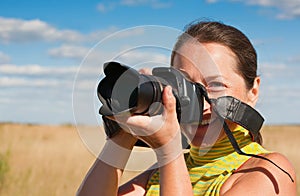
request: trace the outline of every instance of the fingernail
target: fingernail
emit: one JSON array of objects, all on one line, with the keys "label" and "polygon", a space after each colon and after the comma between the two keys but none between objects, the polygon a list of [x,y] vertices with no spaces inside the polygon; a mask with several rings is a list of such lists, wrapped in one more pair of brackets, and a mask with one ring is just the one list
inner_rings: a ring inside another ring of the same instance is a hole
[{"label": "fingernail", "polygon": [[168,96],[172,96],[172,90],[171,86],[167,86],[168,89],[167,90]]}]

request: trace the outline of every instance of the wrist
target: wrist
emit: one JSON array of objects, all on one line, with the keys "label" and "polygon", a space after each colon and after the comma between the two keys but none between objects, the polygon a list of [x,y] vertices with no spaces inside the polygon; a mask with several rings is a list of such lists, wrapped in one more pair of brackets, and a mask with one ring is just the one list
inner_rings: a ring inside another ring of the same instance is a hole
[{"label": "wrist", "polygon": [[119,145],[121,147],[125,148],[129,150],[133,150],[132,149],[137,141],[137,138],[135,137],[131,134],[123,130],[121,131],[112,138],[108,139],[107,141],[111,140],[112,141],[117,145]]},{"label": "wrist", "polygon": [[180,155],[183,153],[182,146],[181,137],[181,133],[182,132],[178,131],[175,136],[162,146],[161,146],[158,148],[153,149],[156,155],[158,164],[159,167],[163,166],[169,163],[174,160]]},{"label": "wrist", "polygon": [[[122,143],[123,146],[122,146],[111,139],[108,139],[105,144],[99,156],[98,155],[98,159],[113,167],[121,169],[124,169],[130,156],[133,146],[133,145],[126,143]],[[123,139],[126,137],[122,137]]]}]

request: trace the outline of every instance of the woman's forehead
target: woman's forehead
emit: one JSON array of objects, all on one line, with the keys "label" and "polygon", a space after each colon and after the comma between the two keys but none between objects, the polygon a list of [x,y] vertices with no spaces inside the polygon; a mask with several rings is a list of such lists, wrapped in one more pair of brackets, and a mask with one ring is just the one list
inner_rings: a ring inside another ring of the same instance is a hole
[{"label": "woman's forehead", "polygon": [[228,48],[220,44],[212,43],[203,44],[199,43],[188,43],[183,45],[177,50],[173,60],[173,64],[172,66],[178,69],[183,70],[189,74],[192,78],[198,77],[205,78],[216,77],[229,74],[235,69],[237,65],[235,56],[233,52]]}]

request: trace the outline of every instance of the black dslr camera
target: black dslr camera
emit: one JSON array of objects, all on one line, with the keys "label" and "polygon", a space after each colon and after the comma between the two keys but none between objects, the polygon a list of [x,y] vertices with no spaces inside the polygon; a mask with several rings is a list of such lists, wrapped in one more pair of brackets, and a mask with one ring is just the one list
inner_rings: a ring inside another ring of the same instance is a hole
[{"label": "black dslr camera", "polygon": [[181,123],[198,123],[202,121],[203,106],[204,98],[208,99],[205,89],[201,84],[192,82],[185,77],[180,71],[171,67],[157,67],[152,70],[152,75],[141,74],[134,69],[116,62],[109,62],[104,64],[104,72],[106,77],[100,81],[97,90],[98,96],[103,105],[100,109],[99,113],[106,116],[125,113],[147,115],[151,116],[161,114],[163,108],[161,103],[162,101],[162,94],[163,88],[167,85],[171,85],[176,101],[176,108],[178,121]]},{"label": "black dslr camera", "polygon": [[157,67],[152,70],[152,75],[141,74],[134,69],[116,62],[109,62],[104,64],[104,72],[106,77],[101,80],[97,88],[97,94],[100,100],[103,104],[99,111],[103,118],[106,134],[111,137],[120,129],[119,124],[111,120],[108,120],[105,116],[136,114],[154,116],[162,113],[163,109],[162,100],[162,94],[163,88],[167,85],[171,85],[176,101],[176,109],[178,122],[182,124],[199,124],[202,120],[204,99],[212,105],[212,109],[219,117],[223,122],[225,119],[239,124],[251,132],[255,139],[256,138],[263,123],[264,119],[255,109],[235,98],[230,96],[223,96],[216,99],[209,99],[205,87],[198,83],[193,82],[189,80],[177,69],[170,67]]}]

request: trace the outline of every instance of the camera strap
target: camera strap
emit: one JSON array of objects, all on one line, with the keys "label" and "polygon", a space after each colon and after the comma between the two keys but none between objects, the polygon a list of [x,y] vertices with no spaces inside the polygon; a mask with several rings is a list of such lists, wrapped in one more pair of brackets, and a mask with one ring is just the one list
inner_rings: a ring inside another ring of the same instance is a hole
[{"label": "camera strap", "polygon": [[246,153],[241,150],[237,142],[227,124],[225,121],[225,119],[232,121],[242,126],[248,130],[252,133],[254,138],[257,137],[264,120],[263,118],[255,109],[248,105],[233,97],[229,96],[224,96],[217,99],[211,99],[210,102],[214,111],[218,116],[223,123],[223,127],[226,134],[233,147],[238,154],[242,155],[249,156],[265,160],[269,162],[275,166],[283,172],[288,175],[292,182],[294,181],[291,175],[277,164],[271,160],[265,157],[259,155]]},{"label": "camera strap", "polygon": [[252,135],[254,139],[255,142],[259,134],[259,130],[260,130],[264,121],[264,119],[255,109],[250,106],[231,96],[224,96],[216,99],[211,99],[212,104],[213,102],[215,112],[217,112],[220,117],[224,119],[229,120],[236,123],[240,125],[249,131]]}]

